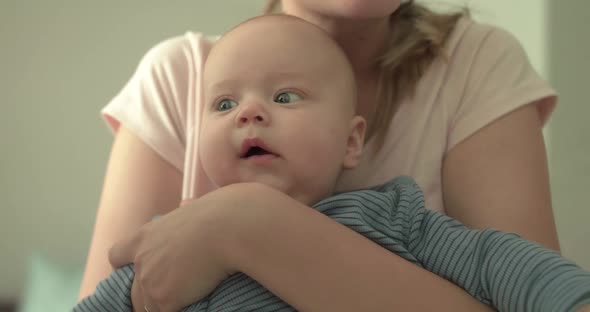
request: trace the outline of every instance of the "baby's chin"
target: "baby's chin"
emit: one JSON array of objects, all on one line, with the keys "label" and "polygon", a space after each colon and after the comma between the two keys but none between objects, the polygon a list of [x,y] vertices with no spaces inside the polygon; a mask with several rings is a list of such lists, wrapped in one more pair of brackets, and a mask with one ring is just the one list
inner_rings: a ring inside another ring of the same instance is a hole
[{"label": "baby's chin", "polygon": [[259,183],[265,185],[283,193],[296,200],[306,205],[310,206],[318,202],[324,198],[330,196],[330,191],[326,190],[321,192],[323,194],[318,194],[320,190],[316,189],[312,191],[299,187],[294,183],[290,183],[283,178],[281,179],[275,176],[269,175],[263,175],[247,179],[240,179],[237,183]]}]

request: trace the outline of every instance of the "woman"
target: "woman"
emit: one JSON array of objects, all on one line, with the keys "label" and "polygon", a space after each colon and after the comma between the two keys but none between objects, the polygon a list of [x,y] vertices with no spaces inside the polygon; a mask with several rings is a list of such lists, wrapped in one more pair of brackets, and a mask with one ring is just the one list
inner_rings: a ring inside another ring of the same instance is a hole
[{"label": "woman", "polygon": [[[114,266],[135,262],[137,277],[133,292],[133,305],[151,311],[173,311],[202,297],[229,270],[239,268],[299,310],[371,311],[376,310],[483,310],[487,308],[453,285],[373,245],[327,219],[310,213],[264,188],[233,186],[216,198],[187,209],[175,209],[181,200],[195,199],[215,188],[200,168],[198,148],[200,106],[200,69],[213,42],[198,34],[190,33],[163,42],[147,53],[130,82],[103,112],[116,133],[80,296],[85,297],[111,270],[108,253]],[[323,28],[339,42],[352,62],[359,87],[359,113],[368,120],[368,148],[358,168],[340,177],[338,191],[374,186],[400,174],[413,176],[425,191],[427,207],[444,212],[473,228],[494,228],[519,234],[553,249],[559,249],[552,212],[542,128],[555,106],[555,92],[534,72],[516,39],[500,29],[478,24],[460,14],[438,15],[411,1],[389,0],[282,0],[283,12],[298,16]],[[203,243],[204,220],[213,220],[222,224],[251,224],[247,231],[226,233],[218,242],[224,241],[223,253],[210,253],[212,246]],[[270,211],[286,217],[275,219],[271,225],[247,216],[264,215]],[[156,222],[147,223],[156,215],[166,215]],[[276,1],[269,2],[269,10],[277,5]],[[305,232],[293,230],[304,225]],[[212,259],[209,254],[225,256]]]}]

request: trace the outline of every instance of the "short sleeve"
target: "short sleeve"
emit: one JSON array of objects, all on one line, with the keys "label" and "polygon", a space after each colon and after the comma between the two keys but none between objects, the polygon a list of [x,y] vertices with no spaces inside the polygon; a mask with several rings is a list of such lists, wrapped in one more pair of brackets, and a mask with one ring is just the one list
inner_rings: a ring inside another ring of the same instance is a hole
[{"label": "short sleeve", "polygon": [[184,36],[179,36],[163,41],[150,49],[142,58],[134,74],[123,88],[101,111],[103,117],[115,133],[122,124],[129,129],[167,161],[177,168],[182,171],[183,167],[186,142],[186,123],[189,87],[191,80],[191,61],[190,44]]},{"label": "short sleeve", "polygon": [[498,28],[474,23],[466,31],[453,57],[456,62],[463,62],[462,66],[467,66],[467,75],[462,95],[457,103],[452,104],[457,106],[450,109],[451,115],[447,150],[490,123],[508,113],[528,104],[533,104],[537,106],[543,125],[548,120],[556,104],[556,94],[552,87],[534,70],[522,46],[514,36],[506,31]]}]

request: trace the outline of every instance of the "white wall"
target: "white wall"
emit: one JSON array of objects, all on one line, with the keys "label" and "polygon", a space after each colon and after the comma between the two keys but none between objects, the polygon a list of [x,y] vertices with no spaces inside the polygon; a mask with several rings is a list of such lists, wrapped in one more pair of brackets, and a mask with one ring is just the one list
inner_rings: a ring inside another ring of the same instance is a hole
[{"label": "white wall", "polygon": [[548,44],[549,48],[549,78],[560,94],[560,103],[551,123],[551,177],[554,201],[554,206],[563,254],[581,264],[590,271],[590,201],[588,196],[590,187],[590,102],[588,94],[590,87],[590,37],[589,33],[590,9],[590,1],[578,1],[548,1],[549,23],[550,27]]},{"label": "white wall", "polygon": [[[55,259],[65,263],[82,264],[86,255],[112,136],[99,118],[98,111],[127,81],[143,53],[151,46],[164,38],[192,29],[216,35],[244,18],[257,14],[264,0],[152,1],[68,1],[2,0],[0,4],[0,176],[0,298],[16,296],[21,288],[25,269],[24,261],[32,250],[42,250]],[[563,36],[559,42],[577,42],[576,48],[548,50],[552,39],[547,36],[551,23],[548,1],[536,0],[479,0],[468,3],[478,18],[500,24],[513,32],[523,43],[535,67],[555,84],[562,93],[562,103],[551,125],[552,155],[551,171],[554,179],[555,207],[564,254],[590,268],[590,255],[587,247],[589,211],[584,195],[588,186],[588,127],[582,122],[590,113],[584,90],[589,86],[583,84],[590,69],[585,58],[590,52],[588,42],[578,43],[585,33],[570,36],[569,31],[583,26],[590,8],[587,1],[578,1],[578,6],[557,19],[563,23],[558,32],[548,34]],[[454,4],[467,2],[448,0]]]}]

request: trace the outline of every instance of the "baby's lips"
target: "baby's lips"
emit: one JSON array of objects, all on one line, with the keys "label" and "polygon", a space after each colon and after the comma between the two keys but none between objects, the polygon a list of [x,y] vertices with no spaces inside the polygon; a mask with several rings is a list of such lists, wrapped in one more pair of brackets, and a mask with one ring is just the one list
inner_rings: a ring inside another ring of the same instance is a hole
[{"label": "baby's lips", "polygon": [[253,138],[248,138],[243,141],[240,152],[240,157],[244,157],[249,150],[253,147],[257,147],[262,149],[267,152],[276,156],[278,156],[278,154],[277,154],[268,147],[263,140],[257,137],[251,137]]}]

